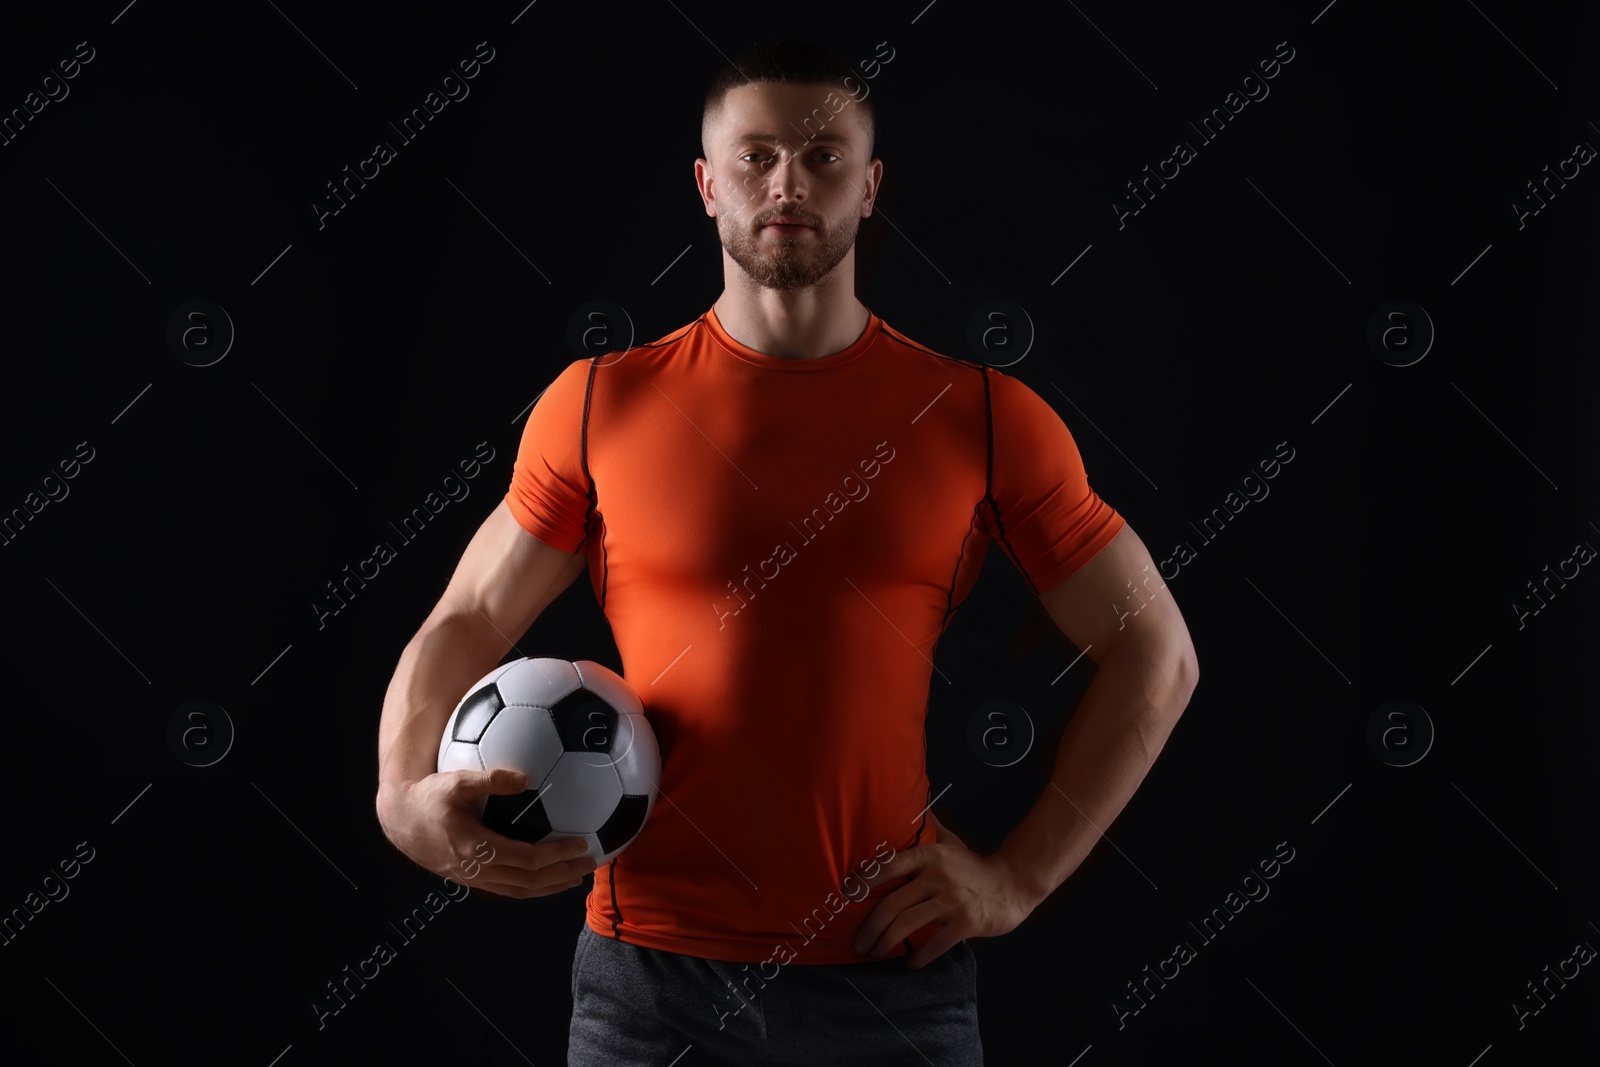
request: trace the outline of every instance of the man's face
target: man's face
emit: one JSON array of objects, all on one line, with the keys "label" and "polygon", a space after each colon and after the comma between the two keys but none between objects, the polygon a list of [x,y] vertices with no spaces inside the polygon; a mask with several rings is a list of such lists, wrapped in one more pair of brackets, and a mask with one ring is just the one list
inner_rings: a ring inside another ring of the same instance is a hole
[{"label": "man's face", "polygon": [[852,250],[861,217],[869,216],[882,164],[868,159],[868,136],[858,115],[860,105],[841,89],[833,86],[754,83],[729,91],[707,131],[707,159],[697,161],[696,171],[708,212],[715,216],[721,242],[731,258],[756,282],[774,290],[810,288],[830,273]]}]

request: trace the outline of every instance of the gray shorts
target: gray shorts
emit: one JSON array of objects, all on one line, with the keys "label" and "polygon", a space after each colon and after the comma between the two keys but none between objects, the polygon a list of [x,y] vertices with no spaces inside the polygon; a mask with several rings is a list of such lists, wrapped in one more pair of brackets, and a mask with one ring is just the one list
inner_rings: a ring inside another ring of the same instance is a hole
[{"label": "gray shorts", "polygon": [[837,965],[791,963],[772,970],[640,947],[596,933],[585,924],[578,937],[572,969],[573,1012],[569,1034],[568,1067],[851,1067],[858,1064],[876,1067],[983,1067],[977,1008],[975,953],[961,941],[919,970],[906,969],[904,956]]}]

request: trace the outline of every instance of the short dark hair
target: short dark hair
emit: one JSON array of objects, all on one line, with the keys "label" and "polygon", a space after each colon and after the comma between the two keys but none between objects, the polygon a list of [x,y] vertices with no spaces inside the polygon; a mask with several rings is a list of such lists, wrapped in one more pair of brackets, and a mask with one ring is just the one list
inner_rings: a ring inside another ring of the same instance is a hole
[{"label": "short dark hair", "polygon": [[837,87],[849,97],[868,136],[869,159],[875,142],[876,112],[866,93],[861,92],[864,82],[851,65],[835,52],[816,42],[790,39],[758,42],[742,53],[716,77],[706,95],[702,115],[702,149],[709,152],[706,135],[712,117],[730,90],[744,85],[763,82],[806,85],[813,84]]}]

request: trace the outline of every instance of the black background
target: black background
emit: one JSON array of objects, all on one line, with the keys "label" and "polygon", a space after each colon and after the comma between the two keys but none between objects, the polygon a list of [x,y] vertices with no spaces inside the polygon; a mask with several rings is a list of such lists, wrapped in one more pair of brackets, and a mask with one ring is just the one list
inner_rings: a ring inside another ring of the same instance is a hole
[{"label": "black background", "polygon": [[[7,977],[0,1042],[10,1063],[112,1063],[563,1062],[580,892],[526,903],[474,894],[403,945],[389,928],[441,884],[389,845],[374,817],[376,723],[390,673],[478,524],[504,492],[526,408],[574,354],[564,340],[574,308],[600,298],[625,308],[642,343],[697,317],[722,289],[717,237],[692,188],[701,96],[727,58],[766,33],[811,35],[858,62],[893,48],[874,80],[885,185],[858,245],[860,297],[892,325],[938,351],[965,356],[970,316],[992,298],[1025,307],[1037,334],[1014,373],[1062,412],[1095,484],[1162,561],[1184,539],[1198,551],[1172,582],[1201,658],[1201,685],[1144,786],[1083,866],[1014,934],[977,944],[983,1033],[990,1063],[1537,1064],[1593,1053],[1600,978],[1589,965],[1521,1028],[1512,1003],[1581,941],[1600,947],[1592,659],[1600,581],[1585,568],[1519,630],[1512,602],[1581,540],[1600,547],[1595,489],[1595,194],[1591,164],[1520,226],[1512,203],[1581,141],[1597,146],[1593,7],[1504,3],[1139,5],[893,4],[751,12],[749,5],[540,3],[330,11],[284,4],[112,4],[5,16],[0,108],[9,113],[85,40],[96,56],[0,153],[7,265],[0,514],[21,506],[83,441],[95,457],[0,550],[8,607],[9,759],[2,912],[17,908],[84,841],[95,858],[0,951]],[[1093,671],[1055,632],[999,551],[940,645],[928,730],[939,817],[983,851],[996,846],[1043,786],[1059,726]],[[312,602],[483,441],[496,453],[472,486],[322,627]],[[621,663],[585,578],[540,617],[514,653]],[[1022,706],[1042,732],[1031,758],[1001,771],[966,746],[967,719],[994,698]],[[188,767],[167,743],[168,719],[195,698],[224,707],[238,735],[215,766]],[[195,368],[166,343],[169,318],[196,298],[226,308],[238,335],[224,360]],[[1424,707],[1436,734],[1420,762],[1390,767],[1366,739],[1374,709],[1396,698]],[[1393,367],[1365,339],[1375,309],[1400,298],[1424,308],[1437,334],[1421,362]],[[496,56],[411,144],[389,130],[483,40]],[[1295,56],[1211,145],[1189,129],[1285,40]],[[1283,841],[1295,857],[1211,945],[1190,930]],[[1192,531],[1282,441],[1296,456],[1211,544]],[[1182,138],[1198,156],[1120,230],[1111,203]],[[1199,955],[1121,1029],[1112,1002],[1182,939]],[[399,956],[319,1029],[312,1001],[383,939]],[[380,139],[398,156],[320,228],[313,204]]]}]

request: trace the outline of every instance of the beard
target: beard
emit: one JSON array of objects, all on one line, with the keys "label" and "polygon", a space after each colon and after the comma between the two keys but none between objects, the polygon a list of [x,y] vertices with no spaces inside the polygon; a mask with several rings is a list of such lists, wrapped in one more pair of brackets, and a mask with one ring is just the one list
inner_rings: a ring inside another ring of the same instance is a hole
[{"label": "beard", "polygon": [[[718,215],[717,224],[722,242],[730,257],[756,282],[766,288],[789,291],[811,287],[827,276],[849,252],[857,236],[859,218],[851,217],[831,227],[820,221],[811,234],[762,236],[759,228],[753,230],[746,228],[737,220]],[[770,250],[763,251],[760,245],[764,241],[770,245]]]}]

